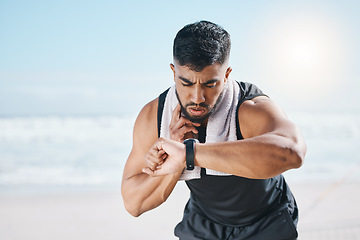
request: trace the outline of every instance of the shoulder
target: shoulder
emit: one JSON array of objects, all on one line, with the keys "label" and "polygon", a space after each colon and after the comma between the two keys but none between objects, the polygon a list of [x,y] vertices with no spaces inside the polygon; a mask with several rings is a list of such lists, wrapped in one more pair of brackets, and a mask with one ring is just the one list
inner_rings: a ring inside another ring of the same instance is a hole
[{"label": "shoulder", "polygon": [[286,115],[284,111],[272,100],[266,96],[258,96],[251,99],[245,101],[240,105],[238,113],[239,121],[240,128],[244,138],[249,138],[264,134],[268,132],[274,131],[278,128],[285,124],[287,124],[288,120]]},{"label": "shoulder", "polygon": [[241,104],[239,108],[243,111],[248,111],[253,112],[255,113],[259,111],[261,112],[265,111],[265,112],[273,110],[277,110],[285,114],[283,110],[272,100],[268,97],[264,95],[260,95],[262,96],[257,96],[251,99],[248,99]]},{"label": "shoulder", "polygon": [[155,115],[156,115],[157,111],[158,103],[158,98],[157,98],[155,99],[154,99],[145,105],[141,110],[138,117],[149,117]]},{"label": "shoulder", "polygon": [[141,173],[141,169],[144,167],[144,163],[143,159],[148,150],[149,150],[157,138],[156,125],[156,112],[158,103],[158,99],[154,99],[143,107],[138,116],[135,122],[133,130],[133,144],[132,149],[129,155],[125,166],[123,175],[123,179],[126,179]]},{"label": "shoulder", "polygon": [[162,118],[161,117],[162,111],[158,110],[163,108],[167,94],[170,88],[169,88],[163,92],[155,99],[146,104],[141,110],[137,118],[134,126],[133,137],[133,148],[136,148],[140,143],[147,146],[151,143],[155,142],[158,137],[158,130],[159,126],[158,117]]},{"label": "shoulder", "polygon": [[158,97],[145,105],[141,110],[135,122],[134,129],[134,140],[137,135],[142,135],[142,137],[151,136],[155,134],[157,139],[157,115],[158,101]]}]

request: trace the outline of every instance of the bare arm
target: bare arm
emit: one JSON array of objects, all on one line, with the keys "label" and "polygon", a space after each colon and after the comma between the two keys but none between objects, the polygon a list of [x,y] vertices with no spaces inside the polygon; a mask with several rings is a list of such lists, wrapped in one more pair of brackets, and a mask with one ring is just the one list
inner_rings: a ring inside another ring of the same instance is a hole
[{"label": "bare arm", "polygon": [[161,158],[163,154],[163,152],[156,153],[150,150],[158,138],[157,135],[157,108],[158,102],[155,100],[145,106],[140,113],[135,124],[133,134],[133,147],[126,164],[124,170],[122,182],[122,194],[124,201],[124,205],[128,212],[134,216],[138,216],[145,212],[154,208],[166,201],[176,184],[182,171],[172,174],[155,178],[154,178],[145,173],[141,170],[146,167],[145,158],[146,155],[156,158],[157,156]]},{"label": "bare arm", "polygon": [[[240,108],[239,113],[239,123],[244,140],[240,140],[231,142],[196,144],[195,149],[195,165],[206,168],[248,178],[259,179],[264,179],[273,177],[290,169],[301,167],[306,151],[306,146],[302,135],[296,126],[288,120],[284,112],[274,103],[266,97],[261,96],[243,103]],[[180,143],[166,139],[159,139],[159,149],[172,157],[173,162],[185,163],[185,149]],[[158,171],[150,173],[154,175],[164,175],[173,173],[173,171],[164,165]]]},{"label": "bare arm", "polygon": [[301,166],[306,152],[306,146],[302,135],[296,126],[288,120],[284,112],[266,97],[258,97],[254,99],[244,102],[239,109],[239,121],[240,127],[244,140],[229,142],[209,144],[196,144],[195,165],[248,178],[263,179],[273,177],[292,168],[297,168]]},{"label": "bare arm", "polygon": [[[124,169],[122,184],[122,193],[125,206],[129,213],[134,216],[138,216],[145,212],[154,208],[165,202],[173,190],[185,166],[185,162],[173,161],[172,154],[169,156],[162,148],[162,142],[158,140],[157,125],[157,114],[158,100],[156,99],[145,106],[140,113],[135,123],[133,137],[133,147]],[[182,140],[191,133],[197,133],[195,125],[185,118],[180,116],[180,104],[174,110],[169,128],[170,138],[174,140],[178,147],[183,148]],[[166,175],[155,177],[156,171],[163,167],[171,170]],[[185,151],[178,151],[177,155],[180,156]],[[170,147],[169,150],[176,151],[178,150]]]}]

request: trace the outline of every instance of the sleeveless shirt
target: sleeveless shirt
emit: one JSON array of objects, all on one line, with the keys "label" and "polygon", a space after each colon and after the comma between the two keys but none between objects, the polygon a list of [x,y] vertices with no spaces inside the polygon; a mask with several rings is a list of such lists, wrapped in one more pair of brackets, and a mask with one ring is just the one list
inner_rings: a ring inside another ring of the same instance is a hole
[{"label": "sleeveless shirt", "polygon": [[[282,175],[267,179],[251,179],[233,175],[227,176],[221,176],[207,175],[205,169],[202,167],[200,179],[194,179],[186,181],[186,183],[191,192],[190,201],[192,203],[191,210],[196,212],[215,222],[228,226],[232,226],[236,227],[250,225],[273,211],[279,211],[287,208],[289,202],[295,203],[296,212],[297,210],[295,200]],[[243,82],[239,82],[241,96],[238,103],[236,116],[237,140],[243,139],[240,129],[238,117],[239,106],[245,101],[252,99],[258,96],[266,96],[262,91],[253,84]],[[160,129],[163,109],[168,89],[159,96],[158,113],[158,136],[160,136]],[[206,136],[206,128],[198,128],[199,132],[199,141],[204,144]],[[296,223],[298,219],[293,219]]]}]

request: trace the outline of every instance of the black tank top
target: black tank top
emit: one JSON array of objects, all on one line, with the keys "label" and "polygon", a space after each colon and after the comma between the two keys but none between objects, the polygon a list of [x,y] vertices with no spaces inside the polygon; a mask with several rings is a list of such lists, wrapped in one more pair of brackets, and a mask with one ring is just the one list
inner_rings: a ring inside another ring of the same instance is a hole
[{"label": "black tank top", "polygon": [[[294,200],[282,174],[269,179],[250,179],[233,175],[227,176],[221,176],[207,175],[205,169],[201,168],[201,178],[185,181],[191,192],[192,202],[196,205],[191,209],[196,209],[196,211],[211,220],[224,225],[233,226],[242,226],[251,224],[269,213],[269,212],[286,207],[286,203]],[[239,82],[241,96],[238,103],[237,109],[237,113],[241,104],[245,101],[264,94],[254,85],[249,83]],[[159,96],[158,119],[158,134],[160,137],[160,129],[163,109],[166,96],[168,89]],[[198,128],[199,132],[199,141],[204,143],[206,136],[206,128]],[[237,131],[237,139],[242,141],[243,137],[241,133],[237,114],[236,113]]]}]

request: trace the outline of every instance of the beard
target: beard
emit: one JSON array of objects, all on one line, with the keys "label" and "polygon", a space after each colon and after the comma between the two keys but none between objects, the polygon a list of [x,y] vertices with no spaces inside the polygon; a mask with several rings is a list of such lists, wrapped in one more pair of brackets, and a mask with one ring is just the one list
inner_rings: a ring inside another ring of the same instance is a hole
[{"label": "beard", "polygon": [[[214,112],[222,97],[224,91],[221,92],[215,103],[213,107],[205,103],[196,104],[194,103],[190,103],[185,106],[183,104],[180,100],[177,90],[175,90],[176,96],[180,105],[181,109],[181,113],[189,120],[194,123],[202,123],[206,120],[207,120],[210,115]],[[206,109],[207,111],[207,113],[202,116],[191,116],[186,109],[187,107],[191,107],[189,106],[199,106]]]}]

